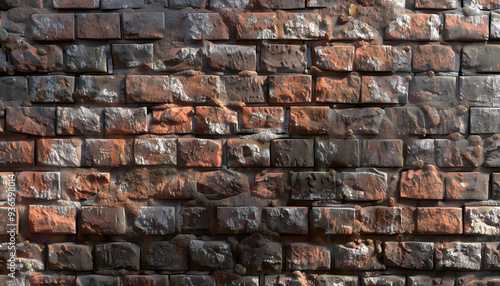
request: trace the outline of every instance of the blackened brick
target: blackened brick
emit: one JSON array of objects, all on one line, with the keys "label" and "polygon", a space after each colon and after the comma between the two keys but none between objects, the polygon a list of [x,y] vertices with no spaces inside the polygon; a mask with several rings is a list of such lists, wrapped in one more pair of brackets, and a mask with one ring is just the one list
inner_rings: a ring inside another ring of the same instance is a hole
[{"label": "blackened brick", "polygon": [[142,268],[146,269],[157,270],[169,270],[173,271],[188,270],[189,268],[189,253],[188,249],[179,247],[179,246],[169,241],[155,241],[157,242],[152,242],[143,247],[142,256]]},{"label": "blackened brick", "polygon": [[355,208],[345,207],[313,207],[310,214],[311,234],[328,235],[335,235],[342,234],[349,235],[354,233],[355,215]]},{"label": "blackened brick", "polygon": [[286,256],[287,270],[329,270],[331,262],[330,249],[326,246],[307,243],[292,243],[287,245],[286,252]]},{"label": "blackened brick", "polygon": [[75,39],[74,14],[70,13],[66,14],[31,14],[33,39],[36,40],[47,41],[71,41]]},{"label": "blackened brick", "polygon": [[251,236],[246,239],[244,239],[238,244],[237,249],[241,254],[238,262],[247,268],[247,269],[259,271],[268,270],[281,270],[283,257],[281,242],[274,242],[261,238],[256,240],[255,243],[251,240],[255,237]]},{"label": "blackened brick", "polygon": [[480,270],[482,262],[482,243],[476,243],[449,242],[451,243],[444,243],[436,246],[436,256],[441,258],[437,263],[436,268],[439,269],[464,270]]},{"label": "blackened brick", "polygon": [[123,13],[123,19],[124,39],[159,39],[163,38],[165,27],[165,18],[164,13],[160,12],[141,12],[137,13]]},{"label": "blackened brick", "polygon": [[222,199],[228,197],[239,195],[241,193],[245,193],[249,191],[249,186],[248,175],[227,169],[223,169],[218,171],[206,172],[202,173],[198,179],[198,192],[202,193],[209,199]]},{"label": "blackened brick", "polygon": [[143,44],[112,44],[113,66],[116,69],[126,69],[139,68],[145,70],[152,69],[154,60],[153,59],[153,44],[149,43]]},{"label": "blackened brick", "polygon": [[72,93],[74,92],[75,84],[75,77],[71,76],[55,75],[48,76],[29,76],[29,91],[31,98],[31,102],[73,102]]},{"label": "blackened brick", "polygon": [[170,276],[170,286],[183,286],[187,284],[188,283],[196,283],[193,285],[206,286],[214,286],[216,285],[216,281],[214,277],[209,275],[174,275]]},{"label": "blackened brick", "polygon": [[57,243],[53,244],[48,244],[48,256],[49,268],[52,270],[85,271],[93,271],[93,265],[92,246],[85,245],[81,244],[71,243]]},{"label": "blackened brick", "polygon": [[78,79],[78,87],[73,96],[74,100],[77,102],[106,104],[117,103],[126,103],[125,92],[125,75],[104,75],[100,76],[82,75]]},{"label": "blackened brick", "polygon": [[153,286],[157,286],[168,285],[168,276],[166,275],[128,275],[124,277],[123,278],[123,282],[124,286],[146,285]]},{"label": "blackened brick", "polygon": [[99,9],[100,3],[100,1],[92,0],[77,0],[79,1],[71,0],[52,0],[53,7],[56,9]]},{"label": "blackened brick", "polygon": [[403,142],[400,140],[363,140],[362,146],[361,159],[361,166],[382,167],[403,167]]},{"label": "blackened brick", "polygon": [[71,72],[75,72],[79,73],[84,72],[93,72],[102,73],[107,72],[107,57],[105,51],[105,46],[96,46],[78,45],[69,45],[65,51],[64,58],[65,67],[66,71]]},{"label": "blackened brick", "polygon": [[208,49],[208,62],[210,69],[215,71],[236,72],[240,71],[249,70],[256,71],[256,50],[255,46],[229,45],[224,45],[218,44],[216,45],[211,45]]},{"label": "blackened brick", "polygon": [[387,180],[387,174],[374,169],[366,168],[368,169],[358,169],[354,172],[341,172],[337,173],[337,199],[342,199],[346,201],[376,201],[385,199],[387,196],[388,187]]},{"label": "blackened brick", "polygon": [[368,244],[362,243],[358,244],[352,243],[348,243],[344,245],[339,245],[334,248],[334,253],[335,269],[348,270],[384,270],[385,266],[379,259],[379,254],[381,254],[382,250],[380,246],[377,247],[374,243]]},{"label": "blackened brick", "polygon": [[281,139],[272,141],[271,148],[271,165],[277,167],[310,167],[314,166],[314,140],[310,139]]},{"label": "blackened brick", "polygon": [[335,199],[335,171],[327,172],[291,172],[290,185],[290,200],[328,200]]},{"label": "blackened brick", "polygon": [[482,46],[474,45],[471,45],[463,47],[462,52],[462,72],[479,73],[491,73],[500,72],[500,56],[497,55],[500,51],[500,45],[486,45]]},{"label": "blackened brick", "polygon": [[482,139],[478,136],[469,136],[469,139],[461,139],[458,141],[452,141],[448,139],[435,139],[436,159],[436,165],[440,167],[477,167],[482,165],[483,161]]},{"label": "blackened brick", "polygon": [[258,231],[260,224],[260,212],[257,207],[249,206],[241,206],[237,207],[217,207],[217,225],[218,233],[225,234],[231,234],[250,233]]},{"label": "blackened brick", "polygon": [[135,217],[134,226],[142,233],[149,235],[162,235],[171,234],[175,232],[175,208],[167,206],[141,206],[138,211],[138,215]]},{"label": "blackened brick", "polygon": [[308,207],[268,207],[263,209],[263,222],[265,222],[268,229],[282,234],[294,234],[298,235],[303,234],[308,234],[309,229],[308,222]]},{"label": "blackened brick", "polygon": [[229,244],[225,242],[219,241],[211,241],[191,240],[189,245],[190,253],[191,269],[207,270],[208,269],[213,270],[217,270],[230,269],[234,266],[234,262],[232,256],[231,248]]},{"label": "blackened brick", "polygon": [[403,211],[401,207],[372,206],[374,207],[365,207],[361,208],[360,215],[356,218],[360,224],[360,229],[361,233],[368,234],[394,234],[401,233],[402,229]]},{"label": "blackened brick", "polygon": [[435,76],[431,77],[425,76],[414,76],[410,82],[409,97],[409,103],[432,102],[449,102],[457,99],[456,77],[446,76]]},{"label": "blackened brick", "polygon": [[395,266],[409,269],[428,270],[433,270],[434,250],[434,243],[430,242],[415,242],[410,241],[406,242],[384,242],[384,263],[388,266]]},{"label": "blackened brick", "polygon": [[199,231],[207,231],[210,227],[210,221],[211,219],[210,214],[206,208],[202,207],[188,207],[182,208],[179,215],[181,218],[181,233],[195,233]]},{"label": "blackened brick", "polygon": [[101,9],[105,10],[112,9],[118,9],[135,8],[139,8],[143,7],[143,0],[101,0]]},{"label": "blackened brick", "polygon": [[307,67],[307,59],[306,52],[307,50],[305,46],[280,44],[274,44],[270,45],[265,45],[261,46],[261,72],[270,73],[277,73],[275,72],[284,73],[301,73],[305,71]]},{"label": "blackened brick", "polygon": [[476,108],[470,108],[470,133],[475,134],[496,133],[500,133],[500,122],[496,119],[500,117],[500,108],[490,107],[492,108],[482,107],[478,107]]},{"label": "blackened brick", "polygon": [[35,165],[35,142],[32,140],[28,140],[24,141],[0,141],[0,166],[19,167],[27,167]]},{"label": "blackened brick", "polygon": [[82,229],[83,233],[88,234],[108,235],[117,234],[124,234],[126,231],[125,209],[121,207],[94,207],[86,206],[81,209]]},{"label": "blackened brick", "polygon": [[116,270],[120,269],[131,270],[140,270],[140,247],[134,244],[127,242],[112,242],[114,243],[97,244],[95,247],[95,270]]},{"label": "blackened brick", "polygon": [[102,40],[121,39],[120,14],[116,13],[76,13],[76,19],[77,23],[76,32],[77,38],[81,39],[98,40]]},{"label": "blackened brick", "polygon": [[320,166],[337,167],[355,167],[359,166],[359,140],[355,139],[315,139],[315,159],[316,165]]},{"label": "blackened brick", "polygon": [[[363,134],[379,134],[379,130],[381,126],[382,121],[385,117],[385,113],[384,109],[376,107],[369,107],[365,108],[351,108],[333,109],[330,116],[330,131],[337,136],[342,137],[349,129],[354,135]],[[398,123],[404,122],[404,120],[400,120]]]}]

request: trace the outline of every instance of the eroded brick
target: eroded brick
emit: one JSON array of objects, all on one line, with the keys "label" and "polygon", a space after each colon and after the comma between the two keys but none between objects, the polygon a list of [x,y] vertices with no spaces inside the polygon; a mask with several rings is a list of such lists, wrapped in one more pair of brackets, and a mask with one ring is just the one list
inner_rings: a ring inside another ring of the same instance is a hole
[{"label": "eroded brick", "polygon": [[261,48],[261,63],[260,61],[261,72],[270,73],[301,73],[305,71],[307,67],[307,59],[306,52],[307,50],[305,46],[298,45],[276,44],[270,45],[262,45]]},{"label": "eroded brick", "polygon": [[31,102],[73,102],[72,93],[74,92],[75,84],[75,77],[70,76],[56,75],[49,76],[29,76],[29,91],[31,98]]},{"label": "eroded brick", "polygon": [[292,243],[286,246],[286,256],[287,270],[329,270],[331,262],[330,249],[326,246],[307,243]]},{"label": "eroded brick", "polygon": [[500,122],[496,119],[500,117],[500,108],[496,108],[492,107],[491,108],[481,107],[476,108],[470,108],[470,133],[475,134],[496,133],[500,133]]},{"label": "eroded brick", "polygon": [[270,143],[262,143],[254,140],[248,139],[227,139],[227,163],[229,167],[270,167]]},{"label": "eroded brick", "polygon": [[175,232],[175,208],[167,206],[140,206],[139,209],[138,214],[135,218],[134,225],[141,233],[148,235],[162,235],[171,234]]},{"label": "eroded brick", "polygon": [[354,66],[355,70],[360,71],[392,72],[397,71],[411,71],[411,57],[412,53],[410,47],[394,47],[386,45],[365,45],[356,49],[354,61]]},{"label": "eroded brick", "polygon": [[479,235],[490,236],[496,236],[500,234],[500,227],[496,221],[496,220],[500,215],[500,207],[480,206],[465,206],[464,223],[464,233],[467,234]]},{"label": "eroded brick", "polygon": [[281,234],[293,234],[297,235],[304,234],[308,234],[309,230],[308,217],[308,207],[268,207],[264,208],[262,212],[263,220],[269,230],[277,232]]},{"label": "eroded brick", "polygon": [[211,241],[191,240],[189,245],[191,266],[192,269],[207,270],[216,270],[229,269],[234,266],[234,262],[232,256],[231,248],[229,244],[225,242],[219,241]]},{"label": "eroded brick", "polygon": [[329,167],[355,167],[359,166],[359,140],[355,139],[315,139],[315,146],[314,150],[315,154],[315,161],[316,165],[320,166]]},{"label": "eroded brick", "polygon": [[93,247],[88,245],[79,244],[73,243],[57,243],[53,244],[48,244],[48,256],[49,268],[52,270],[85,271],[93,271],[93,258],[92,251]]},{"label": "eroded brick", "polygon": [[25,198],[46,200],[50,200],[61,199],[62,197],[60,179],[60,172],[40,172],[24,171],[17,174],[18,186],[18,196]]},{"label": "eroded brick", "polygon": [[358,103],[360,99],[361,87],[361,77],[354,75],[350,75],[346,77],[319,77],[316,79],[315,90],[315,96],[316,102],[335,103]]},{"label": "eroded brick", "polygon": [[211,45],[208,49],[208,62],[210,69],[216,71],[235,72],[247,70],[256,70],[256,50],[255,46],[247,46],[227,45],[223,45],[220,44],[216,45]]},{"label": "eroded brick", "polygon": [[156,134],[169,134],[178,133],[182,134],[187,133],[191,133],[193,130],[193,123],[192,119],[194,114],[194,108],[187,106],[180,106],[169,104],[156,108],[152,110],[152,116],[148,123],[149,125],[149,132]]},{"label": "eroded brick", "polygon": [[69,171],[63,171],[63,192],[68,195],[72,199],[79,200],[83,200],[88,199],[97,194],[101,190],[106,189],[110,183],[110,174],[105,172],[98,172],[94,170],[90,169],[76,169]]},{"label": "eroded brick", "polygon": [[84,206],[81,210],[81,217],[82,223],[81,225],[83,234],[110,235],[125,234],[127,226],[126,223],[125,210],[121,207],[108,207],[88,206]]},{"label": "eroded brick", "polygon": [[419,207],[417,210],[417,232],[425,234],[437,235],[442,234],[463,234],[462,213],[462,208],[444,207]]},{"label": "eroded brick", "polygon": [[81,152],[82,140],[74,138],[72,139],[41,139],[36,141],[37,149],[37,164],[44,166],[75,167],[81,167]]},{"label": "eroded brick", "polygon": [[360,224],[361,230],[360,228],[361,233],[368,234],[394,234],[401,233],[402,229],[403,211],[401,207],[394,207],[376,206],[371,207],[365,207],[361,208],[360,215],[356,218]]},{"label": "eroded brick", "polygon": [[403,167],[403,144],[402,140],[363,140],[362,144],[361,161],[361,166],[380,167]]},{"label": "eroded brick", "polygon": [[237,132],[238,128],[238,116],[237,112],[223,107],[197,106],[195,109],[194,121],[195,129],[196,134],[205,135],[216,135],[233,134]]},{"label": "eroded brick", "polygon": [[325,106],[310,106],[306,107],[290,107],[290,117],[289,130],[290,134],[323,134],[328,133],[329,129],[330,108]]},{"label": "eroded brick", "polygon": [[177,165],[177,140],[173,138],[154,137],[150,138],[145,137],[143,138],[138,138],[134,139],[134,156],[135,164],[140,165]]},{"label": "eroded brick", "polygon": [[0,166],[4,166],[15,167],[13,166],[22,167],[29,167],[35,165],[35,142],[32,140],[28,140],[24,141],[0,141]]},{"label": "eroded brick", "polygon": [[290,185],[290,200],[328,200],[335,199],[335,171],[327,172],[291,172]]},{"label": "eroded brick", "polygon": [[97,166],[120,167],[133,164],[133,141],[125,139],[86,139],[86,152],[85,164],[88,166]]},{"label": "eroded brick", "polygon": [[448,139],[435,139],[436,159],[436,165],[440,167],[480,167],[483,163],[483,155],[482,141],[479,136],[469,136],[469,139],[461,139],[458,141],[452,141]]},{"label": "eroded brick", "polygon": [[107,72],[107,57],[105,51],[105,46],[92,46],[72,44],[73,45],[69,45],[65,51],[64,58],[65,67],[66,71],[71,72],[75,72],[79,73],[84,72],[94,72],[103,73]]},{"label": "eroded brick", "polygon": [[346,201],[377,201],[385,199],[387,196],[388,185],[387,184],[387,174],[374,169],[358,169],[354,172],[341,172],[337,173],[337,186],[336,191],[338,199],[342,199]]},{"label": "eroded brick", "polygon": [[188,249],[179,246],[169,241],[157,241],[155,242],[151,242],[144,246],[141,257],[142,261],[142,267],[146,269],[157,270],[169,270],[174,271],[189,270],[189,253]]},{"label": "eroded brick", "polygon": [[271,165],[275,167],[310,167],[314,166],[314,140],[310,139],[279,139],[277,140],[273,140],[271,144]]},{"label": "eroded brick", "polygon": [[395,266],[409,269],[428,270],[433,270],[434,250],[434,243],[430,242],[413,242],[409,241],[407,242],[384,242],[384,263],[388,266]]},{"label": "eroded brick", "polygon": [[188,30],[186,34],[186,40],[229,40],[229,31],[221,15],[217,13],[188,13],[187,16],[187,22]]},{"label": "eroded brick", "polygon": [[74,14],[70,13],[65,14],[31,14],[32,29],[33,39],[43,41],[71,41],[75,39],[75,35]]},{"label": "eroded brick", "polygon": [[[120,14],[116,13],[76,13],[76,22],[77,20],[76,32],[77,38],[81,39],[98,40],[102,40],[121,39]],[[77,2],[83,2],[81,1],[74,1]]]},{"label": "eroded brick", "polygon": [[260,224],[260,212],[257,207],[249,206],[241,206],[237,207],[217,207],[217,227],[218,233],[223,234],[231,234],[250,233],[258,231]]},{"label": "eroded brick", "polygon": [[424,168],[402,172],[400,184],[400,196],[404,198],[419,199],[432,199],[439,200],[444,198],[445,192],[445,186],[443,182],[442,174],[432,165],[424,165]]},{"label": "eroded brick", "polygon": [[311,102],[312,98],[312,77],[308,75],[273,75],[269,77],[269,103],[279,104],[302,103]]},{"label": "eroded brick", "polygon": [[349,235],[354,233],[355,215],[355,208],[339,207],[313,207],[310,215],[311,233],[314,234],[325,235],[340,234]]},{"label": "eroded brick", "polygon": [[114,243],[96,244],[95,247],[95,270],[116,270],[120,269],[131,270],[140,270],[140,247],[136,245],[129,242],[112,242]]},{"label": "eroded brick", "polygon": [[489,36],[489,17],[486,15],[471,15],[469,16],[453,14],[445,14],[444,22],[443,35],[445,41],[483,41],[488,40]]},{"label": "eroded brick", "polygon": [[104,118],[103,117],[104,109],[98,108],[89,108],[82,106],[77,107],[57,107],[57,135],[83,135],[90,136],[101,135],[103,131]]},{"label": "eroded brick", "polygon": [[439,269],[466,270],[480,270],[482,258],[482,243],[476,243],[452,242],[450,243],[444,243],[436,246],[436,256],[441,258],[437,263],[436,268]]},{"label": "eroded brick", "polygon": [[425,76],[414,76],[410,82],[409,89],[409,103],[432,102],[449,102],[457,99],[457,92],[456,77],[444,76],[435,76],[431,77]]},{"label": "eroded brick", "polygon": [[[265,40],[278,39],[279,35],[278,19],[276,13],[272,12],[261,12],[257,13],[246,13],[239,15],[238,19],[237,26],[236,34],[238,39],[253,40]],[[216,7],[222,2],[228,0],[220,0],[210,4],[211,6]],[[241,3],[246,2],[242,1]]]},{"label": "eroded brick", "polygon": [[152,69],[154,60],[153,57],[153,44],[112,44],[113,58],[113,68],[118,69],[131,69],[136,68],[145,70]]},{"label": "eroded brick", "polygon": [[489,195],[489,174],[477,172],[447,172],[446,175],[446,200],[487,200]]},{"label": "eroded brick", "polygon": [[165,18],[164,13],[160,12],[140,12],[136,13],[123,13],[123,19],[124,39],[159,39],[163,38],[165,27]]},{"label": "eroded brick", "polygon": [[396,20],[391,22],[385,30],[384,37],[385,40],[400,40],[423,41],[439,41],[439,31],[441,23],[439,15],[425,14],[403,14],[397,16]]},{"label": "eroded brick", "polygon": [[40,136],[55,136],[56,110],[54,107],[7,107],[6,112],[6,130],[17,133],[21,133]]},{"label": "eroded brick", "polygon": [[74,100],[77,102],[106,104],[117,103],[126,103],[125,92],[125,75],[104,75],[100,76],[82,75],[78,79],[78,87],[73,95]]},{"label": "eroded brick", "polygon": [[222,140],[216,140],[192,138],[179,138],[178,141],[178,166],[183,167],[220,167],[222,163]]},{"label": "eroded brick", "polygon": [[409,84],[407,80],[403,77],[397,76],[384,76],[380,77],[368,76],[362,76],[361,99],[361,103],[405,103],[408,96],[408,92]]},{"label": "eroded brick", "polygon": [[145,133],[148,131],[147,122],[147,111],[146,107],[138,108],[105,107],[104,118],[105,122],[104,126],[104,130],[105,134],[132,134]]},{"label": "eroded brick", "polygon": [[321,46],[313,48],[313,62],[315,66],[321,69],[335,71],[352,71],[353,67],[353,64],[355,48],[354,46],[335,45],[333,46]]},{"label": "eroded brick", "polygon": [[378,258],[382,251],[380,246],[376,247],[374,243],[368,244],[362,243],[358,244],[352,243],[348,243],[344,245],[339,245],[334,248],[334,253],[335,269],[350,270],[384,270],[385,266]]},{"label": "eroded brick", "polygon": [[278,132],[282,132],[284,128],[285,116],[285,110],[281,107],[270,107],[244,107],[242,110],[242,129],[255,132],[262,131],[270,130],[274,130]]},{"label": "eroded brick", "polygon": [[249,191],[249,183],[248,176],[242,173],[226,169],[215,171],[202,173],[197,181],[198,185],[198,192],[202,193],[209,199],[222,199],[228,197],[239,195],[241,193],[245,193]]}]

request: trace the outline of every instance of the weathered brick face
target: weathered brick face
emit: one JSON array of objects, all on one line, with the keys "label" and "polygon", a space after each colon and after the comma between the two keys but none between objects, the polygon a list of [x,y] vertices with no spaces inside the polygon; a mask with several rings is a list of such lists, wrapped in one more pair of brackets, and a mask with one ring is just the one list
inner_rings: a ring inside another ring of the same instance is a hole
[{"label": "weathered brick face", "polygon": [[0,286],[75,286],[380,286],[467,285],[494,286],[500,283],[500,6],[497,0],[33,0],[0,0],[0,253]]}]

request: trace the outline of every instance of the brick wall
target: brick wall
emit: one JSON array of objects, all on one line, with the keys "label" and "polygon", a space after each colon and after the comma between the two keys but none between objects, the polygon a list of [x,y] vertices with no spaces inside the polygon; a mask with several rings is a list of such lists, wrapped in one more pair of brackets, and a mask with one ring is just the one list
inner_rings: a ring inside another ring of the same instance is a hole
[{"label": "brick wall", "polygon": [[352,286],[497,285],[500,281],[500,35],[500,0],[4,0],[0,2],[0,260],[0,285],[213,286]]}]

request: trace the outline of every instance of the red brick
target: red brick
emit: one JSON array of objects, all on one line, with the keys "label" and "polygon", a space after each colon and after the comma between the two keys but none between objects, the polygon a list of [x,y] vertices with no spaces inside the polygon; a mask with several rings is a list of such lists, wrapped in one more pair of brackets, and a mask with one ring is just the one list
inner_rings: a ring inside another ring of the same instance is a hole
[{"label": "red brick", "polygon": [[85,200],[90,198],[95,195],[101,190],[105,190],[109,186],[110,182],[110,174],[105,172],[98,172],[94,170],[90,169],[74,169],[76,170],[63,171],[63,189],[64,193],[68,194],[71,199],[78,200]]},{"label": "red brick", "polygon": [[280,139],[278,140],[273,140],[271,146],[271,165],[274,167],[314,167],[314,139]]},{"label": "red brick", "polygon": [[42,136],[55,136],[56,110],[54,107],[7,107],[6,124],[6,129],[11,132]]},{"label": "red brick", "polygon": [[250,40],[265,40],[278,39],[279,35],[278,19],[276,13],[272,12],[261,12],[257,13],[246,13],[239,15],[237,24],[237,28],[236,33],[237,39]]},{"label": "red brick", "polygon": [[425,165],[423,169],[410,170],[403,172],[402,171],[400,185],[400,195],[402,198],[421,199],[433,199],[440,200],[444,198],[444,186],[442,176],[434,166],[430,165]]},{"label": "red brick", "polygon": [[244,129],[255,132],[260,131],[270,130],[275,130],[279,131],[283,130],[284,126],[284,121],[285,115],[284,111],[282,107],[244,107],[242,110],[242,124],[241,128]]},{"label": "red brick", "polygon": [[34,272],[33,272],[29,274],[29,285],[32,286],[48,286],[52,285],[57,286],[67,286],[74,285],[75,277],[77,276],[73,275],[62,275],[46,274]]},{"label": "red brick", "polygon": [[180,106],[169,104],[152,109],[152,116],[149,122],[149,132],[156,134],[169,134],[178,133],[176,134],[191,133],[193,130],[193,123],[192,119],[194,114],[194,108],[187,106]]},{"label": "red brick", "polygon": [[52,0],[53,6],[56,9],[99,9],[99,7],[100,1],[92,0]]},{"label": "red brick", "polygon": [[403,167],[403,140],[363,140],[362,146],[361,159],[361,166],[382,167]]},{"label": "red brick", "polygon": [[81,210],[82,228],[82,232],[85,234],[109,235],[116,234],[124,234],[127,228],[124,208],[120,207],[104,207],[88,206],[84,206]]},{"label": "red brick", "polygon": [[241,193],[245,193],[249,191],[249,185],[248,176],[242,173],[237,172],[227,169],[217,170],[219,171],[205,172],[201,174],[198,180],[198,192],[202,193],[209,199],[222,199],[228,197],[239,195]]},{"label": "red brick", "polygon": [[[345,24],[339,25],[334,25],[332,28],[332,33],[331,40],[340,40],[344,41],[353,40],[374,40],[376,33],[378,38],[378,33],[377,29],[363,21],[355,18]],[[328,3],[334,4],[334,3],[328,0]],[[337,20],[339,21],[339,16],[337,16]]]},{"label": "red brick", "polygon": [[365,45],[356,49],[354,63],[355,70],[360,71],[375,71],[380,72],[411,71],[411,47],[394,47],[386,45]]},{"label": "red brick", "polygon": [[374,207],[365,207],[361,208],[359,215],[357,219],[360,224],[360,232],[363,234],[395,234],[403,232],[403,228],[402,224],[403,220],[403,211],[401,207],[372,206]]},{"label": "red brick", "polygon": [[393,104],[402,102],[407,100],[409,84],[406,78],[399,76],[362,76],[361,103],[382,103]]},{"label": "red brick", "polygon": [[251,233],[255,232],[259,230],[260,222],[260,213],[259,208],[252,206],[241,206],[237,207],[217,207],[217,230],[219,234],[232,234]]},{"label": "red brick", "polygon": [[289,130],[290,134],[325,134],[329,132],[330,108],[326,106],[310,106],[306,107],[290,107],[290,117]]},{"label": "red brick", "polygon": [[122,139],[86,139],[86,166],[120,167],[133,164],[133,159],[132,155],[133,151],[132,140]]},{"label": "red brick", "polygon": [[[18,212],[17,208],[12,209],[14,208],[4,207],[0,206],[0,235],[6,235],[12,233],[12,229],[17,235],[19,225],[18,222]],[[11,214],[9,217],[9,213]]]},{"label": "red brick", "polygon": [[[178,199],[189,199],[194,197],[194,195],[197,191],[197,184],[194,178],[188,176],[183,174],[175,175],[168,174],[168,169],[159,169],[164,171],[157,172],[153,171],[151,173],[151,182],[153,185],[154,191],[153,196],[154,198],[163,199],[173,200]],[[168,176],[168,180],[164,179]]]},{"label": "red brick", "polygon": [[140,138],[134,138],[134,156],[136,165],[177,165],[177,139],[173,138],[155,137],[149,138],[144,137]]},{"label": "red brick", "polygon": [[289,13],[285,12],[278,15],[279,19],[283,26],[283,34],[280,38],[292,40],[311,40],[324,39],[328,38],[331,33],[331,28],[332,24],[330,19],[328,16],[324,18],[322,13]]},{"label": "red brick", "polygon": [[31,14],[32,31],[34,40],[47,41],[72,41],[75,39],[75,35],[74,14],[69,12],[68,14]]},{"label": "red brick", "polygon": [[168,76],[160,76],[138,75],[126,75],[126,90],[127,102],[132,103],[165,103],[172,102],[172,94],[170,91],[170,84]]},{"label": "red brick", "polygon": [[149,285],[147,286],[163,286],[168,285],[168,276],[166,275],[128,275],[123,277],[123,280],[124,286]]},{"label": "red brick", "polygon": [[178,141],[178,166],[183,167],[220,167],[222,164],[222,140],[215,140],[192,138],[179,138]]},{"label": "red brick", "polygon": [[445,14],[444,26],[443,33],[445,41],[483,41],[488,40],[489,36],[489,17],[486,15],[474,15],[468,16],[452,14]]},{"label": "red brick", "polygon": [[455,0],[416,0],[415,3],[415,9],[432,9],[441,10],[452,9],[457,8],[457,1]]},{"label": "red brick", "polygon": [[441,23],[439,15],[427,14],[403,14],[397,16],[396,20],[392,21],[385,30],[384,37],[385,40],[399,40],[422,41],[439,41],[440,37],[439,32]]},{"label": "red brick", "polygon": [[98,40],[102,40],[121,39],[120,14],[116,13],[77,13],[76,15],[77,27],[76,32],[77,38],[81,39]]},{"label": "red brick", "polygon": [[311,231],[313,234],[326,235],[335,235],[340,234],[345,235],[349,235],[354,233],[355,216],[355,208],[339,207],[313,207],[311,211],[310,220],[311,227]]},{"label": "red brick", "polygon": [[72,93],[74,92],[75,78],[74,76],[50,75],[52,76],[29,76],[29,91],[31,98],[31,102],[73,102]]},{"label": "red brick", "polygon": [[417,232],[424,234],[431,234],[435,235],[444,234],[463,234],[462,212],[462,208],[444,207],[419,207],[417,210]]},{"label": "red brick", "polygon": [[287,270],[291,271],[296,270],[329,270],[331,266],[331,258],[330,251],[329,247],[321,245],[317,245],[308,243],[292,243],[286,246],[286,252]]},{"label": "red brick", "polygon": [[417,45],[413,50],[412,66],[414,71],[435,71],[440,72],[451,71],[455,71],[455,53],[451,46],[435,45]]},{"label": "red brick", "polygon": [[277,232],[281,234],[293,234],[297,235],[304,234],[308,234],[309,230],[308,219],[308,207],[267,207],[263,209],[262,217],[263,215],[263,221],[266,225],[269,230]]},{"label": "red brick", "polygon": [[122,13],[123,21],[124,39],[159,39],[163,38],[165,27],[165,18],[164,13],[160,12],[141,12],[137,13]]},{"label": "red brick", "polygon": [[446,175],[446,200],[488,200],[489,194],[489,173],[471,172],[447,172]]},{"label": "red brick", "polygon": [[194,120],[195,130],[196,134],[210,135],[214,135],[235,134],[238,130],[238,116],[237,112],[223,107],[197,106],[195,110]]},{"label": "red brick", "polygon": [[105,126],[104,130],[106,135],[115,134],[134,134],[145,133],[148,131],[147,122],[147,107],[135,108],[107,107],[105,110]]},{"label": "red brick", "polygon": [[77,211],[74,206],[66,206],[50,205],[46,206],[42,205],[29,205],[29,220],[31,232],[35,233],[52,234],[76,234],[76,219]]},{"label": "red brick", "polygon": [[35,165],[35,142],[32,140],[28,140],[26,141],[6,141],[0,142],[0,166],[16,167],[29,167]]},{"label": "red brick", "polygon": [[18,190],[18,196],[25,198],[33,199],[50,200],[60,199],[62,198],[60,182],[60,172],[39,172],[25,171],[19,173],[17,177],[19,189]]},{"label": "red brick", "polygon": [[316,102],[335,103],[359,103],[361,90],[361,78],[356,75],[351,75],[343,77],[318,77],[316,80],[316,92],[315,94],[316,98]]},{"label": "red brick", "polygon": [[337,199],[347,201],[381,201],[386,199],[388,194],[387,173],[381,172],[375,169],[367,169],[367,170],[352,172],[341,172],[337,173]]},{"label": "red brick", "polygon": [[77,138],[71,139],[41,139],[37,140],[36,146],[37,150],[37,165],[48,166],[71,167],[77,167],[81,166],[81,158],[82,140]]},{"label": "red brick", "polygon": [[197,104],[216,105],[213,103],[219,100],[221,91],[219,90],[220,82],[221,84],[219,76],[207,75],[196,75],[194,76],[172,76],[170,79],[170,84],[174,100],[174,101],[187,104]]},{"label": "red brick", "polygon": [[98,108],[89,108],[82,106],[77,107],[57,107],[57,135],[78,135],[95,136],[103,134],[103,117],[104,109]]},{"label": "red brick", "polygon": [[11,52],[11,60],[15,71],[22,72],[46,72],[63,71],[63,52],[62,48],[56,45],[51,45],[33,46],[21,41],[17,49]]},{"label": "red brick", "polygon": [[321,46],[313,48],[313,62],[315,66],[319,68],[324,70],[339,71],[353,71],[353,64],[355,49],[355,47],[353,46],[333,45],[335,46]]},{"label": "red brick", "polygon": [[267,172],[264,174],[256,174],[253,182],[251,186],[251,193],[253,197],[264,199],[277,199],[281,197],[285,191],[285,189],[287,182],[287,177],[284,173],[278,172]]},{"label": "red brick", "polygon": [[270,167],[270,143],[264,143],[250,139],[227,139],[227,165],[230,167]]},{"label": "red brick", "polygon": [[269,77],[269,103],[271,104],[275,103],[279,104],[296,103],[302,103],[311,102],[312,98],[312,77],[309,75],[273,75]]},{"label": "red brick", "polygon": [[[229,31],[222,17],[219,13],[188,13],[187,16],[187,24],[189,28],[186,34],[186,40],[229,40]],[[207,29],[206,27],[211,27],[211,29]]]},{"label": "red brick", "polygon": [[48,245],[48,262],[50,270],[57,270],[80,271],[91,271],[93,268],[93,263],[92,246],[67,242],[69,243],[56,243]]},{"label": "red brick", "polygon": [[76,102],[87,103],[112,104],[113,103],[126,103],[125,92],[125,75],[121,74],[117,74],[115,75],[103,75],[99,76],[89,75],[80,75],[78,78],[78,87],[72,96]]},{"label": "red brick", "polygon": [[181,209],[179,216],[181,217],[181,233],[195,233],[198,231],[205,231],[209,230],[211,222],[211,216],[207,209],[203,207],[186,207]]}]

